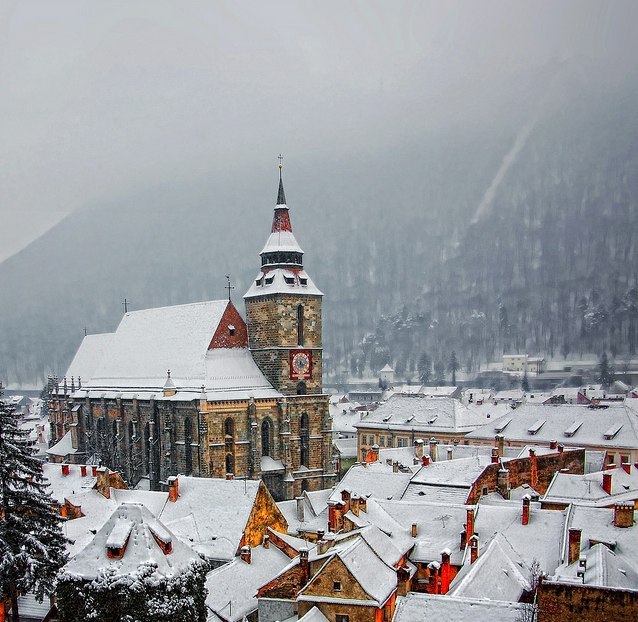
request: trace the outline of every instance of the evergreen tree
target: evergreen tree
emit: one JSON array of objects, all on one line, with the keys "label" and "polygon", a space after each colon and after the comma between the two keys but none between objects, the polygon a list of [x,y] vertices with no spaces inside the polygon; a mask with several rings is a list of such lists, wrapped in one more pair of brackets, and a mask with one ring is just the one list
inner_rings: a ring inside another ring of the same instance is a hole
[{"label": "evergreen tree", "polygon": [[421,354],[418,363],[418,377],[421,384],[427,385],[431,377],[432,369],[432,362],[429,356],[425,352]]},{"label": "evergreen tree", "polygon": [[603,350],[598,367],[598,381],[604,386],[602,387],[608,388],[614,381],[615,371],[613,367],[609,362],[607,355]]},{"label": "evergreen tree", "polygon": [[440,386],[444,385],[445,381],[445,365],[442,360],[438,360],[435,364],[434,369],[435,373],[435,377],[434,379],[436,386]]},{"label": "evergreen tree", "polygon": [[452,351],[448,367],[449,372],[452,374],[452,385],[455,386],[456,384],[456,372],[460,366],[455,351]]},{"label": "evergreen tree", "polygon": [[53,592],[56,574],[67,560],[65,546],[66,542],[60,527],[61,518],[53,511],[52,500],[46,491],[47,483],[42,474],[41,462],[35,458],[34,442],[28,439],[28,432],[20,429],[15,408],[4,402],[0,390],[0,597],[10,599],[13,622],[19,621],[17,594],[32,591],[40,598]]},{"label": "evergreen tree", "polygon": [[527,370],[525,370],[521,383],[521,387],[522,389],[525,393],[529,393],[530,389],[530,386],[528,377]]}]

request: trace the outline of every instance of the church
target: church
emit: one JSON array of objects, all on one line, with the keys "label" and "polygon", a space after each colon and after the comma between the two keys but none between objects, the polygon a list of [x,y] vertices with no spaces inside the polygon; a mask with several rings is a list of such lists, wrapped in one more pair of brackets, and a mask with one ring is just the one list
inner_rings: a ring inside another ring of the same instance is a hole
[{"label": "church", "polygon": [[62,381],[52,377],[49,384],[50,412],[53,443],[48,452],[50,460],[78,463],[99,462],[120,473],[133,487],[146,478],[152,491],[164,488],[169,476],[180,474],[207,477],[262,479],[276,500],[291,499],[303,492],[332,487],[335,481],[328,396],[322,393],[322,294],[304,270],[302,250],[293,233],[282,180],[280,164],[278,193],[271,231],[261,254],[260,271],[244,296],[245,320],[229,299],[126,312],[115,332],[85,337]]}]

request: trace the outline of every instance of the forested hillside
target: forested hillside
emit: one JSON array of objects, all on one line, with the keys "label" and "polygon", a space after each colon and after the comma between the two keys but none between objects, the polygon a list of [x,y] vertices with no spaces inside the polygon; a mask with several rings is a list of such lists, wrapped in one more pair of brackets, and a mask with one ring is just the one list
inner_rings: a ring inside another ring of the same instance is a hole
[{"label": "forested hillside", "polygon": [[[328,374],[374,371],[389,361],[400,370],[414,370],[422,352],[445,364],[454,350],[464,369],[474,370],[506,351],[525,351],[554,357],[606,349],[618,358],[636,351],[638,307],[636,231],[638,227],[638,79],[608,80],[581,61],[549,66],[483,101],[453,101],[445,123],[431,124],[430,109],[405,115],[388,107],[376,149],[359,150],[352,143],[332,157],[321,153],[285,169],[286,190],[295,232],[306,253],[305,266],[325,295],[325,342]],[[186,184],[171,181],[108,198],[71,216],[22,252],[0,265],[0,377],[14,383],[42,383],[48,373],[63,373],[85,332],[113,331],[121,316],[124,296],[136,308],[224,297],[225,273],[233,274],[236,304],[259,268],[258,254],[268,234],[276,190],[276,177],[256,180],[249,169],[230,173],[219,171]]]}]

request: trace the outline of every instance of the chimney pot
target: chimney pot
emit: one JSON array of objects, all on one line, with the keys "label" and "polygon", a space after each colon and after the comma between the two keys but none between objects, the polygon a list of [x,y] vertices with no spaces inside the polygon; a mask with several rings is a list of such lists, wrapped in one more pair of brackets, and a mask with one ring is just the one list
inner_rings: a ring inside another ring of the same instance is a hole
[{"label": "chimney pot", "polygon": [[68,476],[69,474],[69,465],[67,464],[62,464],[61,467],[62,473],[64,476]]},{"label": "chimney pot", "polygon": [[553,450],[557,449],[558,444],[557,440],[551,440],[550,443],[550,449],[554,449]]},{"label": "chimney pot", "polygon": [[87,466],[85,465],[81,465],[80,467],[81,471],[81,475],[82,477],[86,477],[87,475]]},{"label": "chimney pot", "polygon": [[169,502],[176,502],[179,496],[178,487],[178,478],[174,476],[170,476],[167,481],[169,488]]},{"label": "chimney pot", "polygon": [[246,545],[241,547],[241,549],[240,556],[243,561],[248,564],[251,564],[251,548]]},{"label": "chimney pot", "polygon": [[97,468],[99,468],[95,465],[93,465],[91,466],[92,472],[92,476],[95,477],[97,476]]},{"label": "chimney pot", "polygon": [[416,538],[417,536],[417,523],[412,523],[411,528],[411,536],[412,538]]},{"label": "chimney pot", "polygon": [[557,449],[558,453],[563,453],[564,451],[564,445],[562,444],[558,444]]},{"label": "chimney pot", "polygon": [[522,514],[522,525],[529,525],[530,511],[530,507],[531,497],[529,494],[523,495],[522,502],[523,509]]},{"label": "chimney pot", "polygon": [[429,466],[430,462],[430,458],[429,454],[427,454],[422,457],[422,466]]}]

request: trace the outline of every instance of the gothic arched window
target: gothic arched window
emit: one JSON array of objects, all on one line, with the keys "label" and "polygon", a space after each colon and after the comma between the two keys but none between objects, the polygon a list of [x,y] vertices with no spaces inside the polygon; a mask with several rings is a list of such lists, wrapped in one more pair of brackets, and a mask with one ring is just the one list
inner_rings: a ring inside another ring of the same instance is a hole
[{"label": "gothic arched window", "polygon": [[272,422],[270,418],[266,418],[262,421],[261,428],[262,456],[272,456],[273,450],[273,426]]},{"label": "gothic arched window", "polygon": [[192,463],[192,423],[190,418],[186,417],[184,421],[184,434],[185,456],[185,470],[187,475],[191,475],[193,466]]},{"label": "gothic arched window", "polygon": [[309,466],[310,452],[310,440],[309,419],[307,413],[302,413],[300,420],[300,464],[304,466]]},{"label": "gothic arched window", "polygon": [[304,343],[304,312],[303,305],[299,304],[297,307],[297,337],[298,345],[302,346]]}]

